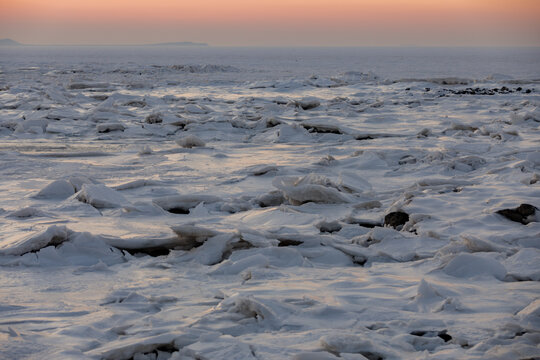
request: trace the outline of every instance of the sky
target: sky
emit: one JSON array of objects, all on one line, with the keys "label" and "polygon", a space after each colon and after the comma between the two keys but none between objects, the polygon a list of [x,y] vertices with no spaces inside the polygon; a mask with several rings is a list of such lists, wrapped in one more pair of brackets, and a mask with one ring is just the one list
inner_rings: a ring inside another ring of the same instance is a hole
[{"label": "sky", "polygon": [[217,46],[540,46],[540,0],[158,0],[0,0],[0,38],[10,38],[25,44],[108,44],[139,44],[181,41],[203,42]]}]

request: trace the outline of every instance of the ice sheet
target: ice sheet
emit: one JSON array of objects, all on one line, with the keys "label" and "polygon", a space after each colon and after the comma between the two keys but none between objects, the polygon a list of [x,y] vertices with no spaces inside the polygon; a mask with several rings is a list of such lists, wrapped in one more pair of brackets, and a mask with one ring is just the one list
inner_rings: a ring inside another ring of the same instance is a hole
[{"label": "ice sheet", "polygon": [[19,47],[0,50],[0,358],[13,359],[341,359],[520,359],[540,357],[540,113],[538,49],[417,49],[413,48],[303,49]]}]

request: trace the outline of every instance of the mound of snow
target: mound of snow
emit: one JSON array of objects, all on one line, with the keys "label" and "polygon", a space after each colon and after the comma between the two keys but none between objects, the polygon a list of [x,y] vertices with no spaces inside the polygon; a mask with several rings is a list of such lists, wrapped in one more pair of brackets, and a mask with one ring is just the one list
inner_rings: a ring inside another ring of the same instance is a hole
[{"label": "mound of snow", "polygon": [[488,256],[478,253],[473,254],[460,254],[456,256],[444,267],[443,271],[449,275],[460,278],[473,278],[479,276],[492,276],[500,280],[504,279],[507,272],[504,266],[496,260]]},{"label": "mound of snow", "polygon": [[8,215],[10,217],[22,218],[37,217],[47,216],[47,214],[41,210],[37,208],[33,207],[27,207],[20,209],[13,212]]},{"label": "mound of snow", "polygon": [[38,198],[55,199],[63,199],[67,198],[75,193],[75,188],[69,181],[63,180],[56,180],[49,184],[37,193],[34,197]]},{"label": "mound of snow", "polygon": [[522,248],[515,254],[506,259],[504,263],[509,275],[519,280],[525,280],[540,281],[540,249],[532,248]]},{"label": "mound of snow", "polygon": [[351,200],[348,196],[337,189],[335,184],[325,177],[312,174],[302,177],[278,177],[273,180],[272,184],[277,188],[282,191],[285,198],[293,205],[300,205],[307,202],[324,203],[347,203]]}]

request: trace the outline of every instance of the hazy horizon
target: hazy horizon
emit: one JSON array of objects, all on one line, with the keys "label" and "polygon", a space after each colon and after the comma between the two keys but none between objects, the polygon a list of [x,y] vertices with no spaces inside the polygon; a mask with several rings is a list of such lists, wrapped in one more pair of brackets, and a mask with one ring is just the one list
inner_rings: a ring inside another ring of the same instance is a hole
[{"label": "hazy horizon", "polygon": [[212,46],[353,46],[411,46],[420,47],[479,46],[498,47],[517,46],[540,47],[540,2],[532,0],[516,0],[511,3],[500,0],[477,0],[473,2],[462,0],[435,2],[424,0],[333,0],[302,0],[278,1],[262,0],[255,3],[245,0],[232,0],[225,3],[213,0],[201,0],[196,3],[168,0],[150,2],[146,0],[130,1],[124,0],[83,2],[63,0],[53,0],[46,3],[36,0],[4,0],[0,6],[0,38],[10,38],[24,44],[39,45],[132,45],[185,41],[207,43]]}]

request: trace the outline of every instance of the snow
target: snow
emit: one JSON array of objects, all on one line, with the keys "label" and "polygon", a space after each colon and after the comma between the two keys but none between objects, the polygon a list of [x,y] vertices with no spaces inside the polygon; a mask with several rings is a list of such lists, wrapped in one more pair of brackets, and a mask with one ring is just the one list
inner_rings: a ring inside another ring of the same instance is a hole
[{"label": "snow", "polygon": [[74,186],[69,182],[65,180],[56,180],[49,184],[37,193],[34,197],[41,198],[66,198],[74,194],[75,192]]},{"label": "snow", "polygon": [[0,289],[0,358],[117,359],[187,360],[192,359],[512,359],[540,357],[539,339],[540,223],[539,80],[538,49],[322,49],[21,47],[2,50],[0,58]]}]

